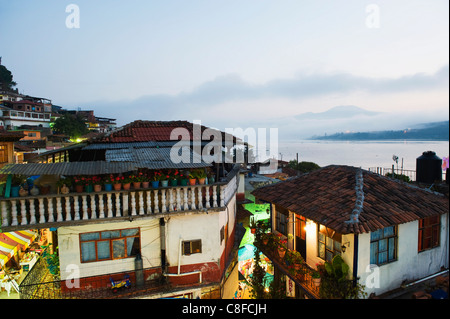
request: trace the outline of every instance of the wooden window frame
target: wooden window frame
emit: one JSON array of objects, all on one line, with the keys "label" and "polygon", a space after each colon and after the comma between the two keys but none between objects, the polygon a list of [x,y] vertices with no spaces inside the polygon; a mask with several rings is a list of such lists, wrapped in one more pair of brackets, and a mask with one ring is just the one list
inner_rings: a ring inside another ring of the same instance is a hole
[{"label": "wooden window frame", "polygon": [[[428,250],[439,247],[440,246],[441,224],[441,220],[440,215],[435,215],[437,216],[432,216],[424,218],[419,220],[418,229],[418,252],[422,252]],[[437,221],[433,221],[434,218]],[[428,241],[429,239],[429,243],[425,243]]]},{"label": "wooden window frame", "polygon": [[[79,233],[80,253],[80,262],[82,263],[99,262],[106,261],[123,259],[128,258],[133,258],[137,255],[132,255],[128,256],[127,238],[138,238],[139,242],[139,252],[141,249],[140,227],[135,227],[133,228],[120,229],[108,230],[104,230],[93,232]],[[82,243],[87,243],[90,242],[95,242],[95,260],[89,260],[83,261],[82,250]],[[109,242],[109,257],[107,258],[99,259],[98,254],[98,242]],[[124,256],[122,257],[114,258],[113,241],[124,240]],[[111,238],[102,238],[102,233],[106,232],[108,231],[119,231],[120,233],[119,237]],[[98,239],[88,240],[82,240],[82,235],[89,234],[94,234],[99,233]],[[133,229],[137,229],[137,234],[129,236],[122,236],[122,231],[132,230]]]},{"label": "wooden window frame", "polygon": [[[327,260],[326,256],[328,251],[332,255],[331,259],[338,255],[342,255],[342,234],[338,233],[331,229],[323,225],[317,224],[317,256],[323,260],[329,262],[332,260]],[[325,255],[323,259],[320,255],[320,245],[323,244],[325,248]],[[332,248],[330,249],[327,245],[327,238],[332,241]],[[325,237],[325,241],[321,241],[320,234],[323,234]],[[334,242],[339,243],[339,250],[336,246]]]},{"label": "wooden window frame", "polygon": [[289,215],[289,211],[283,208],[276,206],[275,207],[275,215],[276,231],[286,236],[288,236],[288,231]]},{"label": "wooden window frame", "polygon": [[[380,248],[377,248],[376,257],[376,261],[378,262],[374,263],[378,266],[381,266],[393,262],[397,261],[398,255],[398,246],[397,248],[398,242],[398,228],[395,224],[395,226],[391,226],[380,229],[383,230],[383,234],[382,234],[381,238],[374,240],[370,239],[370,249],[372,249],[372,244],[376,242],[378,243],[377,247],[379,247],[379,242],[383,240],[386,240],[386,249],[382,251],[377,250]],[[394,257],[391,259],[389,259],[389,255],[390,241],[393,237],[394,241],[393,246],[393,250]],[[384,236],[384,229],[389,227],[393,227],[394,230],[393,235]],[[379,260],[379,254],[384,252],[388,253],[387,254],[387,257],[385,262],[380,263]],[[372,252],[371,250],[370,253],[370,258],[371,258]],[[371,259],[370,263],[373,264]]]},{"label": "wooden window frame", "polygon": [[6,145],[0,145],[0,163],[7,163],[8,161],[8,149]]},{"label": "wooden window frame", "polygon": [[[187,256],[194,255],[192,254],[202,253],[202,243],[201,239],[195,239],[197,240],[192,240],[182,241],[182,255]],[[198,250],[194,248],[194,245],[199,245]],[[188,250],[187,248],[188,246]]]}]

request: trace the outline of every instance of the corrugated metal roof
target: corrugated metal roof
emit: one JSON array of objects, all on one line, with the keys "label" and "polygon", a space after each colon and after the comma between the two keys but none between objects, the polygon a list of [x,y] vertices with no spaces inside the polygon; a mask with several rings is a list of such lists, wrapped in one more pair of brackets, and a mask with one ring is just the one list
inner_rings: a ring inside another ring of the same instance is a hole
[{"label": "corrugated metal roof", "polygon": [[[171,161],[171,152],[172,148],[130,148],[126,149],[106,150],[105,155],[106,161],[81,162],[41,163],[15,164],[6,165],[0,169],[0,174],[11,174],[31,176],[34,175],[65,175],[69,176],[78,175],[116,174],[135,170],[139,168],[159,169],[170,168],[186,169],[193,168],[207,167],[212,165],[202,161],[200,155],[187,148],[189,157],[180,162],[175,158]],[[178,153],[181,157],[181,148]]]},{"label": "corrugated metal roof", "polygon": [[[169,148],[175,145],[180,146],[191,146],[193,142],[191,141],[147,141],[145,142],[136,142],[114,143],[97,143],[91,144],[83,148],[82,150],[104,150],[136,148]],[[201,146],[209,145],[214,146],[213,142],[201,141]],[[220,146],[224,143],[219,143]]]},{"label": "corrugated metal roof", "polygon": [[[172,162],[171,153],[172,148],[137,148],[139,149],[129,148],[130,149],[108,150],[106,151],[105,156],[106,160],[111,162],[122,161],[129,161],[135,163],[136,167],[143,168],[157,169],[168,168],[180,168],[178,169],[189,168],[204,167],[211,166],[211,164],[206,163],[201,160],[201,156],[194,152],[188,148],[186,148],[189,152],[189,157],[180,162],[176,157]],[[182,156],[182,151],[180,148],[178,155]]]},{"label": "corrugated metal roof", "polygon": [[135,170],[137,168],[135,164],[130,162],[114,162],[96,161],[94,162],[71,162],[51,163],[47,164],[41,163],[15,164],[10,164],[6,165],[0,169],[0,174],[11,174],[31,176],[34,175],[85,175],[108,174],[116,174]]}]

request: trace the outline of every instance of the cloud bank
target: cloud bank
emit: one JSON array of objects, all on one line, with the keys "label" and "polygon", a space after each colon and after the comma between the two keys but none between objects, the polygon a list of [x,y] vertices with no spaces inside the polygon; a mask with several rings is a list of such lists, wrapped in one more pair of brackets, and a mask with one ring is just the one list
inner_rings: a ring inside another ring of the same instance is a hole
[{"label": "cloud bank", "polygon": [[[111,102],[99,101],[88,104],[95,107],[96,113],[118,119],[118,125],[122,125],[138,119],[155,120],[172,120],[181,119],[188,120],[201,119],[204,124],[217,127],[243,125],[280,125],[290,122],[293,130],[298,126],[317,128],[335,126],[339,130],[339,123],[345,123],[346,119],[323,121],[318,127],[316,122],[302,123],[292,117],[311,110],[296,105],[304,101],[336,96],[344,97],[350,94],[361,93],[370,96],[390,96],[394,94],[405,94],[448,89],[449,66],[445,65],[433,74],[418,73],[397,78],[372,78],[354,75],[345,72],[329,74],[298,74],[295,78],[285,79],[278,79],[262,84],[254,84],[246,82],[236,74],[221,76],[200,85],[194,90],[173,95],[166,94],[148,95],[132,101],[115,101]],[[361,116],[359,123],[369,121],[373,124],[375,117]],[[378,115],[378,120],[383,121],[382,115]]]}]

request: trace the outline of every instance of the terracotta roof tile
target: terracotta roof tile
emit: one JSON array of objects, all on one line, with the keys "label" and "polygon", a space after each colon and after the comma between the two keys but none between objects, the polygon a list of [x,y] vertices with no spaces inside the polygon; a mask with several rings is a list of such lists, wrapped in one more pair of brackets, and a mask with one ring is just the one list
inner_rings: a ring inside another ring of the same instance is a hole
[{"label": "terracotta roof tile", "polygon": [[[198,139],[201,137],[194,134],[194,124],[187,121],[149,121],[137,120],[121,127],[114,131],[102,134],[102,135],[89,141],[92,143],[117,143],[132,142],[155,141],[171,141],[170,135],[175,128],[186,128],[190,135],[190,140],[193,140],[194,137]],[[227,134],[219,131],[222,136],[222,140],[225,141],[225,137]],[[209,127],[201,126],[201,132],[202,132]]]},{"label": "terracotta roof tile", "polygon": [[[449,209],[449,202],[448,198],[438,193],[433,192],[354,167],[332,165],[317,170],[288,180],[256,189],[251,193],[262,200],[274,203],[308,218],[332,228],[341,233],[356,233],[373,231],[385,227],[409,222],[433,215],[448,213]],[[364,196],[362,209],[359,213],[357,223],[349,223],[357,198],[355,189],[356,183],[356,175],[359,170],[362,174],[362,183]]]}]

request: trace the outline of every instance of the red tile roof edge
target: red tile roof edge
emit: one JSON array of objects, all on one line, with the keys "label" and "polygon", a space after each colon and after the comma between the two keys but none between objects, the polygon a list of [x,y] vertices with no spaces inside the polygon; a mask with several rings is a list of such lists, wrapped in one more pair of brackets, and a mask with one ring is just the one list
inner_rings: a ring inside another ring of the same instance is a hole
[{"label": "red tile roof edge", "polygon": [[[448,198],[439,193],[428,190],[355,167],[338,165],[331,165],[319,169],[279,183],[267,185],[254,190],[252,194],[259,199],[273,203],[291,211],[300,210],[301,215],[325,225],[333,225],[335,230],[344,233],[355,233],[366,232],[389,226],[408,222],[437,214],[448,213]],[[364,194],[362,209],[357,217],[356,222],[350,222],[357,197],[355,188],[356,184],[356,173],[361,170]],[[332,184],[326,184],[328,177]],[[324,202],[321,198],[330,202]],[[345,214],[346,219],[342,220]],[[340,210],[344,208],[344,213]]]}]

